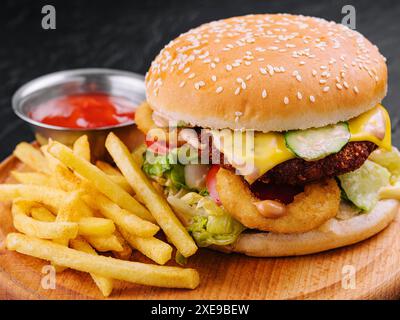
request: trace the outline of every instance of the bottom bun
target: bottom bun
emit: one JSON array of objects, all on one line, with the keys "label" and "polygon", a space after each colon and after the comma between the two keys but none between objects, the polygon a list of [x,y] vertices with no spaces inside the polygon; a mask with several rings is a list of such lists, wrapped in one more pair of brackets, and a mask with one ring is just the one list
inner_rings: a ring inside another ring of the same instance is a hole
[{"label": "bottom bun", "polygon": [[399,207],[399,201],[390,199],[379,201],[375,207],[370,211],[345,220],[340,220],[333,218],[327,221],[323,226],[318,229],[304,233],[296,234],[282,234],[261,232],[259,233],[242,233],[233,245],[220,247],[214,246],[211,248],[225,252],[235,252],[242,253],[249,256],[266,257],[293,256],[311,254],[356,243],[368,238],[378,233],[390,224],[397,214]]}]

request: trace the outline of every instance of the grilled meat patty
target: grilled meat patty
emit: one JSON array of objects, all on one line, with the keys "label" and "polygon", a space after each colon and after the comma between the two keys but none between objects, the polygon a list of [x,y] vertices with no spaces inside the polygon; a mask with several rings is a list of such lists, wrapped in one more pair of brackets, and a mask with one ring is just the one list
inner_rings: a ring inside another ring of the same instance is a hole
[{"label": "grilled meat patty", "polygon": [[[300,186],[326,178],[332,178],[355,170],[359,168],[377,147],[374,143],[366,141],[348,142],[338,153],[330,155],[322,159],[314,161],[306,161],[300,158],[290,159],[276,166],[267,172],[261,177],[257,181],[269,184],[281,185]],[[209,159],[210,163],[215,163],[215,160],[219,159],[219,164],[223,167],[230,170],[234,170],[233,166],[229,164],[223,153],[218,150],[213,144],[211,139],[209,139],[210,146],[209,151]]]},{"label": "grilled meat patty", "polygon": [[370,154],[377,146],[371,142],[364,141],[360,142],[348,142],[338,153],[330,155],[322,159],[315,161],[307,161],[297,158],[286,161],[278,165],[263,175],[259,180],[265,183],[283,184],[295,186],[298,185],[302,185],[325,178],[331,178],[357,169],[363,164]]}]

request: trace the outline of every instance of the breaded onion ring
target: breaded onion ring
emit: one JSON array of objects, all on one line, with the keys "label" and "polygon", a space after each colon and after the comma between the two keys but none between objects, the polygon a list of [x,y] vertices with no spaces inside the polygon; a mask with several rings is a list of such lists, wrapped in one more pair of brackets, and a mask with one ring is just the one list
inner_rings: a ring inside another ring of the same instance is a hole
[{"label": "breaded onion ring", "polygon": [[226,169],[220,168],[217,174],[217,180],[216,185],[219,196],[224,208],[246,227],[266,231],[277,233],[300,233],[309,231],[317,228],[325,222],[336,215],[339,209],[340,197],[340,191],[335,180],[331,179],[315,183],[305,185],[305,191],[295,196],[294,201],[287,206],[287,214],[279,218],[272,219],[263,217],[258,211],[253,202],[258,201],[253,195],[241,177]]}]

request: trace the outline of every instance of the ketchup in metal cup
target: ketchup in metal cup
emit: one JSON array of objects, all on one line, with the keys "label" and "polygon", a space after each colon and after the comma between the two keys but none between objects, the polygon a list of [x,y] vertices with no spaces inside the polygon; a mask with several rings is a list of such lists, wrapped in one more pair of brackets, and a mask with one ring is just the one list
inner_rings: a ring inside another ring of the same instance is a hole
[{"label": "ketchup in metal cup", "polygon": [[34,108],[28,115],[34,120],[46,124],[68,128],[87,129],[106,127],[131,122],[134,118],[135,105],[126,98],[99,93],[87,93],[85,94],[78,94],[60,97],[55,98],[40,104]]}]

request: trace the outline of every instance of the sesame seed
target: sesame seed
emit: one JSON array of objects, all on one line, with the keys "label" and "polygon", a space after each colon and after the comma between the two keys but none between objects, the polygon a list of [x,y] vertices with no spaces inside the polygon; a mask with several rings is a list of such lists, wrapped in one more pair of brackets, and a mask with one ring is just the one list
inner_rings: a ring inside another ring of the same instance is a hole
[{"label": "sesame seed", "polygon": [[311,102],[315,102],[315,97],[312,95],[310,95],[309,98]]},{"label": "sesame seed", "polygon": [[241,85],[241,86],[244,91],[247,87],[245,82],[242,82]]},{"label": "sesame seed", "polygon": [[305,61],[300,61],[299,64],[301,65],[305,65]]},{"label": "sesame seed", "polygon": [[289,104],[289,98],[286,96],[285,95],[283,102],[284,100],[284,104],[287,105]]},{"label": "sesame seed", "polygon": [[217,81],[217,77],[214,75],[212,75],[211,78],[212,81],[215,82]]},{"label": "sesame seed", "polygon": [[297,97],[300,101],[302,98],[302,94],[299,92],[297,92]]},{"label": "sesame seed", "polygon": [[264,74],[267,74],[267,72],[265,68],[259,68],[259,70],[262,74],[266,75]]},{"label": "sesame seed", "polygon": [[220,86],[216,88],[216,93],[221,93],[223,91],[223,87],[221,86]]},{"label": "sesame seed", "polygon": [[297,76],[296,74],[296,80],[300,82],[302,81],[302,77],[298,74]]},{"label": "sesame seed", "polygon": [[210,66],[212,69],[216,68],[216,64],[215,63],[211,63]]},{"label": "sesame seed", "polygon": [[356,94],[360,93],[359,92],[359,90],[357,86],[354,86],[353,89]]},{"label": "sesame seed", "polygon": [[347,82],[345,81],[344,80],[343,85],[347,90],[349,87],[349,86]]},{"label": "sesame seed", "polygon": [[240,93],[241,88],[239,87],[237,87],[234,93],[235,95],[239,95]]},{"label": "sesame seed", "polygon": [[226,69],[227,71],[231,71],[232,70],[232,66],[228,64],[227,66],[226,64]]},{"label": "sesame seed", "polygon": [[340,90],[343,88],[341,84],[340,83],[336,83],[336,87]]},{"label": "sesame seed", "polygon": [[252,78],[252,74],[249,74],[246,78],[246,80],[250,80]]},{"label": "sesame seed", "polygon": [[190,70],[190,68],[188,67],[184,69],[183,73],[185,74],[189,72]]},{"label": "sesame seed", "polygon": [[190,79],[194,78],[195,77],[195,73],[191,73],[188,77]]},{"label": "sesame seed", "polygon": [[328,81],[324,79],[320,79],[319,82],[320,84],[324,84]]},{"label": "sesame seed", "polygon": [[262,98],[264,98],[264,100],[267,96],[267,91],[264,89],[263,88],[262,94]]},{"label": "sesame seed", "polygon": [[328,92],[330,88],[329,86],[325,86],[323,89],[323,92]]},{"label": "sesame seed", "polygon": [[179,85],[180,88],[181,86],[181,88],[185,85],[186,81],[182,81]]},{"label": "sesame seed", "polygon": [[315,77],[317,75],[317,71],[313,69],[312,71],[312,75]]}]

